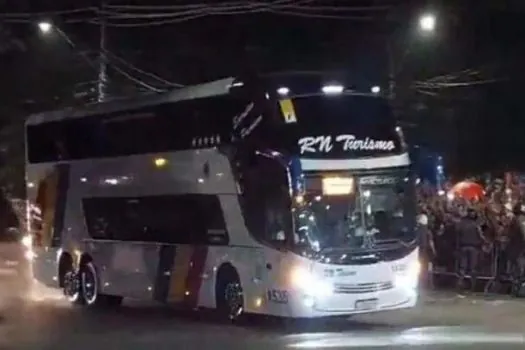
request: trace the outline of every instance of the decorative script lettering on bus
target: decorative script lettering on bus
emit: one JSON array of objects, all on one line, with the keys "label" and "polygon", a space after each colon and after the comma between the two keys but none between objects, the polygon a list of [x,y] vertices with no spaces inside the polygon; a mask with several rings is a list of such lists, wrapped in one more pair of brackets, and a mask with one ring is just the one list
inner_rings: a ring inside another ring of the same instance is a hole
[{"label": "decorative script lettering on bus", "polygon": [[[250,103],[243,112],[233,118],[233,128],[239,138],[240,137],[242,139],[249,135],[262,121],[263,119],[262,115],[256,116],[255,120],[251,120],[248,117],[254,108],[254,103]],[[243,125],[248,123],[248,125]],[[245,123],[245,119],[247,122]]]},{"label": "decorative script lettering on bus", "polygon": [[322,136],[310,136],[301,138],[298,142],[301,154],[308,153],[315,153],[320,152],[327,153],[332,151],[334,147],[339,147],[344,151],[373,151],[377,150],[382,151],[391,151],[395,149],[395,143],[391,140],[377,140],[370,138],[358,139],[355,135],[347,134],[342,134],[334,137],[326,135]]}]

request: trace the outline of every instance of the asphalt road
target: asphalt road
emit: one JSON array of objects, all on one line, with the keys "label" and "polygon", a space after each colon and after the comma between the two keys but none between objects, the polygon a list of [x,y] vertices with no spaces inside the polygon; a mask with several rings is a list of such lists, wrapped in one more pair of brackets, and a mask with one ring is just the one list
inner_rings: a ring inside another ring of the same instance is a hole
[{"label": "asphalt road", "polygon": [[278,350],[283,349],[415,349],[494,349],[505,350],[525,348],[525,324],[522,317],[525,310],[525,302],[509,299],[488,299],[474,296],[462,298],[452,294],[436,294],[424,296],[422,306],[412,310],[363,316],[345,320],[290,324],[276,320],[269,320],[258,318],[247,320],[245,324],[234,326],[213,321],[212,315],[201,313],[192,313],[185,315],[153,305],[125,304],[122,308],[103,312],[91,312],[70,306],[58,294],[37,286],[27,287],[19,278],[0,276],[0,349],[103,349],[192,349],[201,350],[222,349]]}]

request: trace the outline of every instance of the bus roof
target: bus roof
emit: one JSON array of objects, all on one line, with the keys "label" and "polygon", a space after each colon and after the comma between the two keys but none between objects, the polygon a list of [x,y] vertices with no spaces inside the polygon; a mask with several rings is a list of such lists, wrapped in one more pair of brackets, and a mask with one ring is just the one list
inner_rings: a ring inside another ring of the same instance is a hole
[{"label": "bus roof", "polygon": [[168,92],[135,97],[101,103],[96,103],[91,105],[87,105],[83,108],[78,109],[74,108],[67,108],[60,110],[33,114],[29,116],[26,121],[26,125],[33,125],[73,118],[80,118],[93,115],[111,113],[166,103],[203,98],[213,96],[226,95],[229,91],[230,86],[235,82],[235,78],[230,77],[219,80],[172,90]]}]

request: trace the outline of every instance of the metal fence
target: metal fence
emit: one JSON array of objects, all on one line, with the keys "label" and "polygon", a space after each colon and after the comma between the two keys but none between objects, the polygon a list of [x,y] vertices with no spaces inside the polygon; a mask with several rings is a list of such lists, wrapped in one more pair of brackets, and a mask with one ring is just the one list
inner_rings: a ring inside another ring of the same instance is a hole
[{"label": "metal fence", "polygon": [[[510,285],[512,281],[512,266],[508,260],[502,259],[503,255],[503,247],[499,244],[494,244],[493,246],[484,248],[479,250],[479,260],[476,269],[476,280],[483,284],[483,290],[486,292],[505,292],[504,285]],[[432,274],[436,279],[445,278],[458,280],[460,276],[460,248],[456,242],[448,241],[450,242],[436,242],[437,248],[437,256],[433,263]],[[468,280],[472,278],[468,270],[464,278]]]}]

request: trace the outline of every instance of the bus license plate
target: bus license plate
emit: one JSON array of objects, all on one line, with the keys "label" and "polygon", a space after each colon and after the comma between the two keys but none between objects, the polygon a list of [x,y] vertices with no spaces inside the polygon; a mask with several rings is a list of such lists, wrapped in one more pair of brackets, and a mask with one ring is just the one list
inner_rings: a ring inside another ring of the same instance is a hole
[{"label": "bus license plate", "polygon": [[355,309],[361,311],[366,310],[370,310],[377,309],[378,303],[378,299],[367,299],[365,300],[360,300],[356,301],[355,305]]}]

